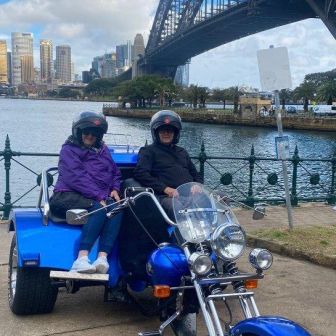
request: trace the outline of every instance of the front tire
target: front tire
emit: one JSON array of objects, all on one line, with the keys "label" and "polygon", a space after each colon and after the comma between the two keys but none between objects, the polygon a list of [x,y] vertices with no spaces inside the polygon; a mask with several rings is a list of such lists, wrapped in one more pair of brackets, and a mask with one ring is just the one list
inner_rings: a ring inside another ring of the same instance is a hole
[{"label": "front tire", "polygon": [[53,309],[57,298],[58,288],[51,285],[51,281],[49,275],[49,269],[37,268],[24,268],[18,266],[18,257],[16,241],[16,235],[14,235],[12,239],[10,250],[8,272],[8,299],[10,308],[13,313],[17,315],[25,315],[50,313]]},{"label": "front tire", "polygon": [[183,315],[181,317],[173,322],[172,321],[171,327],[175,335],[176,336],[196,336],[197,334],[196,319],[196,313],[191,313]]}]

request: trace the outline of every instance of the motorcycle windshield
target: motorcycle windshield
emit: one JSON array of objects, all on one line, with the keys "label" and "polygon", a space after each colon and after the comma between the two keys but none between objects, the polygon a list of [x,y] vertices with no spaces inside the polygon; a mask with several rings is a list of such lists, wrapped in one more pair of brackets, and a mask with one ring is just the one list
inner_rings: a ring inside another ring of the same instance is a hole
[{"label": "motorcycle windshield", "polygon": [[173,208],[177,225],[182,237],[187,241],[193,243],[199,243],[209,239],[211,235],[218,226],[227,224],[231,224],[239,225],[238,221],[228,205],[221,201],[221,197],[207,189],[204,185],[194,182],[181,185],[177,189],[178,195],[173,197]]}]

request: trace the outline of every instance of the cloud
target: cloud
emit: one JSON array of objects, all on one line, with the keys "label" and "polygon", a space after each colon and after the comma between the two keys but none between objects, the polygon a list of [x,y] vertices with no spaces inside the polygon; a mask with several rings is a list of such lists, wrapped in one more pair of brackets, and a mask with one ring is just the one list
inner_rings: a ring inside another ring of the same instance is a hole
[{"label": "cloud", "polygon": [[[10,50],[10,33],[15,31],[34,32],[34,45],[35,65],[39,65],[39,38],[47,38],[53,40],[54,46],[62,44],[70,44],[72,51],[72,57],[77,72],[88,69],[93,57],[114,50],[115,46],[129,40],[133,40],[136,33],[142,33],[147,40],[159,0],[18,0],[13,0],[5,2],[0,2],[0,39],[7,39],[7,44]],[[209,51],[192,59],[190,67],[190,82],[211,87],[219,86],[224,87],[235,85],[250,85],[256,87],[260,87],[256,53],[258,49],[268,48],[272,44],[276,46],[284,46],[288,48],[294,87],[299,85],[307,73],[326,71],[336,67],[336,44],[335,40],[321,21],[317,19],[309,19],[247,37]]]},{"label": "cloud", "polygon": [[259,75],[257,61],[257,50],[267,48],[272,44],[275,46],[284,46],[288,48],[289,54],[292,78],[294,87],[298,86],[303,80],[306,74],[315,72],[326,71],[336,68],[336,42],[323,23],[317,19],[310,19],[294,23],[247,37],[219,47],[196,57],[192,59],[190,67],[190,81],[193,83],[199,83],[211,87],[226,87],[236,85],[250,85],[254,87],[260,87]]},{"label": "cloud", "polygon": [[125,43],[128,39],[132,41],[137,33],[141,33],[147,37],[151,26],[152,14],[156,12],[157,0],[139,0],[135,1],[121,0],[35,0],[12,0],[0,6],[0,32],[8,40],[8,44],[10,48],[10,33],[15,31],[34,32],[35,65],[38,63],[39,38],[47,38],[53,40],[53,45],[70,44],[72,49],[72,57],[75,61],[77,70],[84,70],[89,67],[93,57],[114,49],[117,44]]}]

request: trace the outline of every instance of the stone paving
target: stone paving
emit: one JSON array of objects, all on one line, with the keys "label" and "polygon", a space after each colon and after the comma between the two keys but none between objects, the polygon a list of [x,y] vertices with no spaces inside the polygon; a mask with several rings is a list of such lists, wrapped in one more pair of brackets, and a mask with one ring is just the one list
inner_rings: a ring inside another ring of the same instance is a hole
[{"label": "stone paving", "polygon": [[[154,330],[159,324],[156,318],[146,318],[141,315],[136,307],[118,304],[104,303],[102,297],[104,288],[84,288],[74,295],[66,294],[64,290],[60,291],[53,313],[46,315],[21,317],[15,316],[9,310],[7,300],[7,272],[8,254],[11,235],[6,232],[6,225],[0,225],[0,336],[49,336],[53,335],[76,336],[88,336],[137,335],[138,330]],[[335,336],[336,325],[335,316],[336,306],[332,293],[336,293],[336,271],[304,261],[291,259],[286,257],[275,255],[273,267],[269,270],[256,291],[256,299],[261,313],[271,315],[281,315],[296,321],[303,325],[315,336]],[[305,205],[294,209],[294,225],[331,225],[336,223],[336,213],[330,206],[318,205]],[[282,207],[268,207],[267,216],[263,220],[253,221],[251,211],[235,209],[238,218],[247,231],[253,230],[262,227],[287,226],[287,218],[286,209]],[[241,269],[249,270],[246,253],[239,262]],[[206,335],[201,317],[199,319],[199,335]],[[234,316],[238,313],[234,308]],[[172,335],[169,331],[165,335]]]}]

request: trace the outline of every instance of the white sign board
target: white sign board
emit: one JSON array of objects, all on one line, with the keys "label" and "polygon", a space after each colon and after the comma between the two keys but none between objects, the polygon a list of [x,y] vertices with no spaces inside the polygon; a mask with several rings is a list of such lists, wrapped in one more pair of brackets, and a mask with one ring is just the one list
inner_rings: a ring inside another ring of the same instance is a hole
[{"label": "white sign board", "polygon": [[286,47],[280,47],[276,48],[273,48],[258,50],[257,55],[259,68],[260,78],[262,90],[267,91],[272,91],[284,89],[288,89],[292,87],[291,75],[290,70],[288,52]]}]

